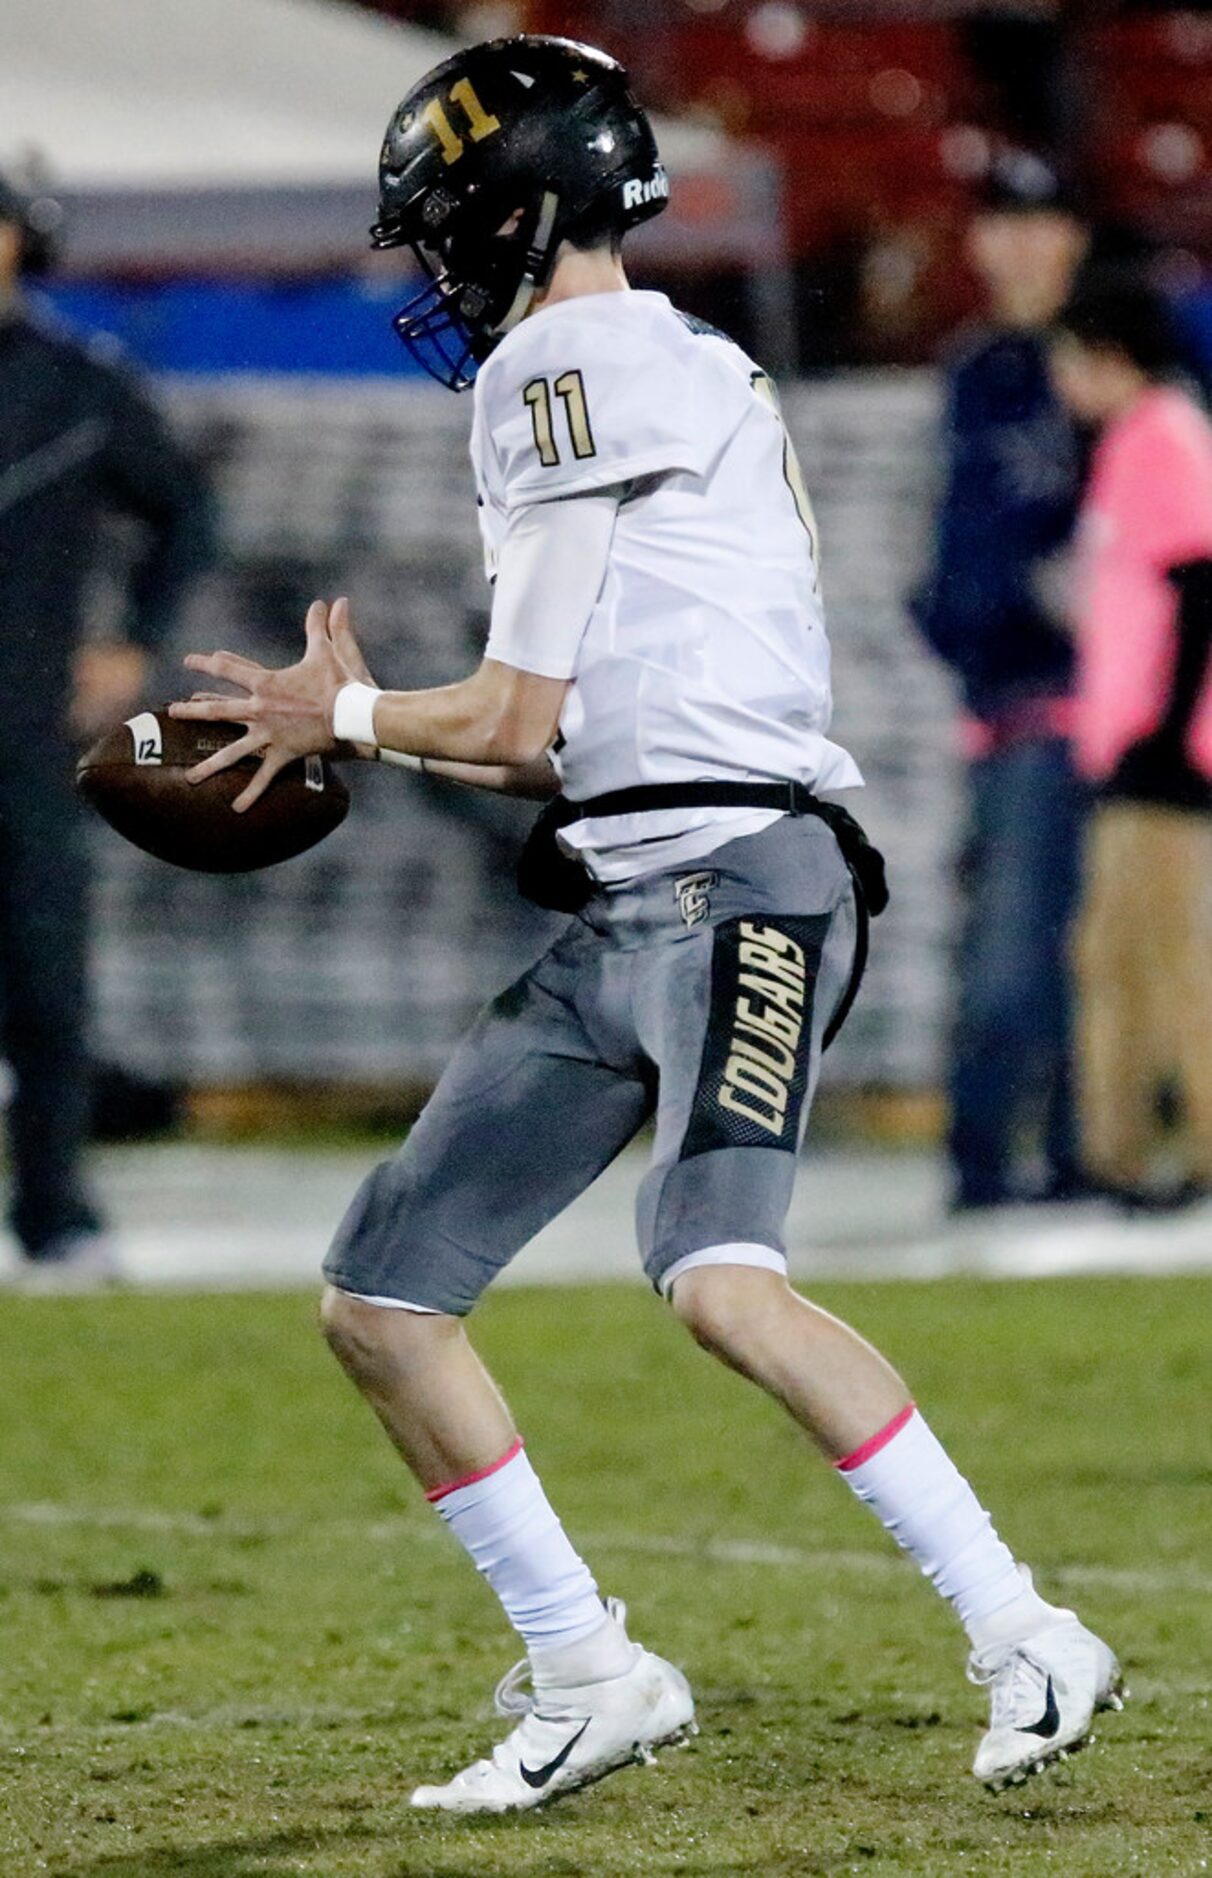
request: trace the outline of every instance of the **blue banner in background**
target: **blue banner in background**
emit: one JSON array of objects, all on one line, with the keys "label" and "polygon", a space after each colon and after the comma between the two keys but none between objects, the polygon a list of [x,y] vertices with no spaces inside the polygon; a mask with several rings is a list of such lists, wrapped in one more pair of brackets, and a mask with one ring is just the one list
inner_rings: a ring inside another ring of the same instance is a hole
[{"label": "blue banner in background", "polygon": [[379,282],[340,278],[315,281],[266,282],[206,280],[149,283],[53,282],[43,291],[67,322],[79,331],[112,335],[135,361],[152,370],[183,373],[322,374],[338,376],[416,376],[420,371],[392,330],[391,319],[413,289],[408,279]]},{"label": "blue banner in background", "polygon": [[1212,284],[1207,284],[1181,299],[1177,308],[1181,333],[1192,350],[1191,366],[1198,376],[1205,401],[1212,410]]}]

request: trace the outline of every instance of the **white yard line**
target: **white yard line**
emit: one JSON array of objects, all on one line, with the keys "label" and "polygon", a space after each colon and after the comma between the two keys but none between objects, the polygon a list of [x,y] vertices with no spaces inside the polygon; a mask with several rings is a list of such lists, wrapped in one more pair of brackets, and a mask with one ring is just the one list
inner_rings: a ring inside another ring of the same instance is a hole
[{"label": "white yard line", "polygon": [[[435,1521],[391,1520],[244,1520],[146,1508],[82,1507],[56,1502],[0,1503],[0,1521],[17,1525],[159,1533],[219,1540],[289,1537],[316,1531],[355,1543],[448,1542],[445,1528]],[[848,1573],[886,1577],[910,1570],[906,1560],[894,1552],[827,1550],[755,1540],[704,1538],[605,1531],[584,1536],[585,1551],[694,1560],[724,1567],[757,1567],[831,1574]],[[1175,1592],[1212,1597],[1212,1574],[1193,1566],[1144,1569],[1072,1562],[1042,1567],[1048,1578],[1064,1585],[1100,1587],[1151,1596]]]}]

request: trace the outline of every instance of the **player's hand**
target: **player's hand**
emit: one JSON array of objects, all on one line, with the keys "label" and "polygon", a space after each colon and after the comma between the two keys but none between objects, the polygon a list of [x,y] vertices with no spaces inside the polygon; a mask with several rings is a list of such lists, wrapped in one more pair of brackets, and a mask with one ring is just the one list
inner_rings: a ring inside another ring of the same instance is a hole
[{"label": "player's hand", "polygon": [[[244,724],[246,733],[188,772],[188,779],[196,784],[254,754],[262,759],[251,781],[231,806],[242,813],[255,803],[284,768],[303,757],[331,752],[337,747],[331,731],[333,703],[341,686],[355,679],[365,682],[365,665],[349,625],[347,601],[330,607],[320,600],[310,606],[305,622],[306,648],[303,659],[293,666],[274,671],[250,659],[226,652],[187,655],[186,668],[241,687],[246,695],[240,698],[204,693],[170,706],[171,715],[185,719]],[[338,639],[331,637],[330,625],[335,624]]]}]

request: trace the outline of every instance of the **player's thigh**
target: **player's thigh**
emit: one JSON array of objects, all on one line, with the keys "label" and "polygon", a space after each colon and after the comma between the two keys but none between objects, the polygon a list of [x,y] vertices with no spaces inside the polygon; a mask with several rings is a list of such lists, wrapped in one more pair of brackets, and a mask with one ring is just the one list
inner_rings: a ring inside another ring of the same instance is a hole
[{"label": "player's thigh", "polygon": [[[824,1033],[847,988],[853,966],[856,924],[853,890],[833,837],[823,826],[797,823],[736,843],[738,879],[722,884],[712,923],[678,944],[653,951],[646,964],[644,1015],[660,1076],[654,1157],[637,1199],[637,1227],[646,1272],[664,1290],[686,1260],[707,1251],[734,1262],[785,1269],[783,1228],[794,1182],[796,1157],[819,1073]],[[765,847],[752,855],[748,882],[741,865],[748,842]]]},{"label": "player's thigh", "polygon": [[460,1045],[402,1149],[367,1177],[341,1225],[324,1267],[329,1282],[348,1292],[464,1315],[495,1276],[529,1240],[593,1181],[634,1134],[651,1109],[651,1096],[644,1082],[600,1061],[558,979],[546,960],[492,1004]]}]

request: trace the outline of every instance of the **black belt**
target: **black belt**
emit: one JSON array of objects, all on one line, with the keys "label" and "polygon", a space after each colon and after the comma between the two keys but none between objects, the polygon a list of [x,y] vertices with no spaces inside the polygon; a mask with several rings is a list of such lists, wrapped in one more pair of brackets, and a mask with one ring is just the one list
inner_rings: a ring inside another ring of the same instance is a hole
[{"label": "black belt", "polygon": [[776,810],[794,815],[815,814],[835,806],[823,803],[803,784],[790,780],[765,783],[705,779],[681,783],[640,785],[609,791],[582,802],[568,802],[577,819],[688,807],[752,807]]},{"label": "black belt", "polygon": [[706,779],[673,784],[646,784],[610,791],[579,802],[559,797],[558,826],[585,819],[682,808],[709,807],[749,807],[770,809],[796,816],[812,815],[825,821],[832,829],[871,916],[879,917],[889,900],[883,856],[869,841],[859,822],[840,804],[823,801],[802,783],[789,780],[765,783]]},{"label": "black belt", "polygon": [[835,835],[855,889],[856,925],[854,964],[846,991],[825,1032],[822,1048],[828,1048],[854,1005],[866,969],[869,947],[869,919],[883,913],[889,899],[884,860],[853,816],[839,804],[820,800],[804,784],[791,780],[764,783],[706,779],[681,783],[639,785],[607,792],[580,802],[562,799],[559,826],[585,819],[682,808],[748,807],[770,809],[798,817],[810,814],[824,821]]}]

